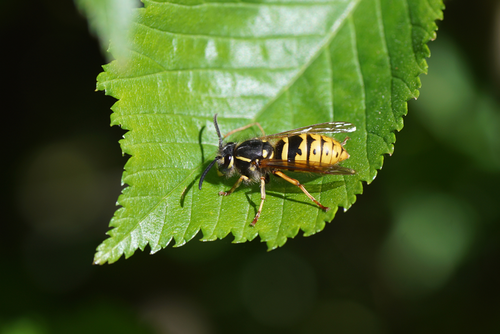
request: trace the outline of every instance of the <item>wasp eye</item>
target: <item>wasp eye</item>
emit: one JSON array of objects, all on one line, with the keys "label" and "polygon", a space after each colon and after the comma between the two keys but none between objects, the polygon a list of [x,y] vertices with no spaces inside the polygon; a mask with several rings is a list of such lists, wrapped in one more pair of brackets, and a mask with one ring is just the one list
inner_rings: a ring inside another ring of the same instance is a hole
[{"label": "wasp eye", "polygon": [[233,162],[232,157],[233,156],[229,155],[225,157],[224,158],[224,168],[229,169],[233,167]]},{"label": "wasp eye", "polygon": [[219,172],[223,174],[228,173],[230,173],[233,167],[233,158],[231,155],[227,155],[223,157],[218,157],[217,162],[217,168]]}]

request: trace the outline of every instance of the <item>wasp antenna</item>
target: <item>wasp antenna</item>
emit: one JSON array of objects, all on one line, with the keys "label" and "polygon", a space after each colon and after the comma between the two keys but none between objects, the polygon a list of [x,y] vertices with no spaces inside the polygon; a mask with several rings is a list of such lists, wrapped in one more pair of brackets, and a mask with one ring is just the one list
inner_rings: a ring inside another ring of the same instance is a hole
[{"label": "wasp antenna", "polygon": [[210,163],[204,171],[201,176],[199,183],[199,190],[201,190],[202,186],[202,184],[206,175],[216,162],[218,160],[216,159]]},{"label": "wasp antenna", "polygon": [[223,145],[223,139],[220,132],[217,121],[217,114],[218,116],[217,112],[214,116],[214,122],[215,128],[217,132],[219,139],[219,148],[222,149]]}]

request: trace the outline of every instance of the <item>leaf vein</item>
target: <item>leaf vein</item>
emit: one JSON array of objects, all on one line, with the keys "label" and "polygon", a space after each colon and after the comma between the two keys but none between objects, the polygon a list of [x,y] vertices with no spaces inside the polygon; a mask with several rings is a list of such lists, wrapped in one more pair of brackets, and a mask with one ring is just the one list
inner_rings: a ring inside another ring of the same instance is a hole
[{"label": "leaf vein", "polygon": [[412,91],[410,87],[410,84],[405,80],[404,79],[397,76],[393,74],[392,73],[392,78],[396,80],[398,80],[402,82],[403,82],[403,83],[410,92],[412,93]]},{"label": "leaf vein", "polygon": [[[141,143],[128,144],[127,147],[136,147],[154,145],[180,146],[184,146],[189,145],[199,146],[201,144],[198,142],[150,142],[139,142]],[[210,143],[202,143],[203,145],[212,146],[216,147],[216,146]]]},{"label": "leaf vein", "polygon": [[[405,0],[406,7],[406,11],[408,15],[408,17],[410,24],[411,35],[413,35],[413,31],[415,24],[414,26],[413,20],[409,7],[408,0]],[[416,65],[421,73],[425,72],[420,66],[420,65],[417,58],[417,53],[415,48],[415,44],[412,39],[411,43],[412,47],[413,55],[415,62]],[[410,88],[410,92],[412,91]]]},{"label": "leaf vein", "polygon": [[429,1],[430,0],[426,0],[426,2],[428,5],[430,9],[436,18],[437,17],[441,17],[441,15],[438,11],[437,13],[436,11]]},{"label": "leaf vein", "polygon": [[149,169],[145,168],[143,168],[140,170],[132,172],[127,172],[127,178],[131,176],[135,176],[142,173],[151,173],[163,170],[180,170],[184,171],[197,170],[198,168],[199,167],[193,168],[185,168],[173,166],[164,166],[160,167],[157,167]]},{"label": "leaf vein", "polygon": [[337,0],[329,1],[328,0],[322,1],[292,1],[282,2],[278,1],[274,2],[269,1],[260,1],[262,2],[255,1],[249,2],[245,1],[231,2],[223,2],[219,1],[209,2],[202,2],[204,3],[189,5],[191,4],[185,4],[168,1],[161,2],[153,0],[146,0],[147,2],[154,3],[161,5],[169,5],[179,7],[186,7],[190,8],[199,7],[216,7],[218,8],[222,6],[229,7],[243,7],[270,6],[278,6],[282,7],[295,6],[323,5],[328,4],[333,4],[344,3],[348,1]]},{"label": "leaf vein", "polygon": [[[120,77],[115,79],[111,79],[100,81],[103,83],[120,82],[120,81],[140,79],[156,76],[159,76],[163,74],[170,73],[195,72],[202,71],[210,72],[208,71],[217,72],[226,72],[249,71],[261,71],[272,72],[289,71],[296,70],[298,67],[278,67],[274,68],[264,67],[244,67],[234,68],[226,67],[228,68],[220,67],[208,67],[206,68],[197,68],[175,69],[167,69],[163,71],[156,72],[144,74],[136,76],[124,77]],[[262,96],[267,97],[266,95],[250,95],[253,96]]]},{"label": "leaf vein", "polygon": [[392,122],[395,122],[396,116],[396,112],[392,109],[393,103],[394,90],[393,83],[394,78],[392,74],[392,70],[394,67],[393,60],[389,51],[387,37],[385,32],[385,28],[384,19],[382,13],[381,4],[381,0],[376,0],[376,14],[377,20],[379,24],[379,30],[381,38],[383,42],[383,50],[389,61],[391,73],[391,82],[389,86],[390,92],[391,90],[390,96],[390,100],[389,104],[391,107],[391,111],[393,118]]},{"label": "leaf vein", "polygon": [[162,70],[162,72],[168,71],[168,69],[166,68],[161,64],[149,56],[145,54],[135,50],[131,48],[128,48],[131,52],[136,54],[143,58],[151,60],[154,63],[159,66]]},{"label": "leaf vein", "polygon": [[180,36],[197,38],[207,38],[223,40],[236,40],[251,41],[272,40],[276,40],[297,39],[301,38],[308,39],[313,38],[324,37],[324,35],[319,33],[317,34],[298,34],[282,35],[276,34],[253,36],[247,36],[223,35],[203,33],[191,33],[177,32],[165,30],[155,27],[149,26],[143,23],[137,22],[133,22],[135,25],[144,27],[144,28],[160,32],[164,34],[176,36]]},{"label": "leaf vein", "polygon": [[[330,111],[330,120],[333,121],[334,119],[335,112],[334,99],[334,87],[333,80],[329,80],[330,88],[329,92],[330,106],[331,106]],[[325,54],[327,58],[327,66],[328,77],[331,78],[333,77],[333,67],[332,60],[329,48],[325,48]]]}]

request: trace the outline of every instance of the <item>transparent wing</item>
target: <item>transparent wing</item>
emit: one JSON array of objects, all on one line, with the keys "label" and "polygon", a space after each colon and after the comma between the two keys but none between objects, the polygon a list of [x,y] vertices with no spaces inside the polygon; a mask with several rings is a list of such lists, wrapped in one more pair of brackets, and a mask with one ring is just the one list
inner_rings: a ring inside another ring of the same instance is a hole
[{"label": "transparent wing", "polygon": [[291,136],[306,133],[325,133],[339,133],[352,132],[356,131],[356,127],[352,123],[344,122],[329,122],[327,123],[323,123],[312,125],[291,130],[287,131],[260,137],[260,139],[270,139]]},{"label": "transparent wing", "polygon": [[349,168],[343,167],[336,164],[335,165],[327,164],[322,164],[318,162],[307,162],[299,161],[289,162],[285,160],[271,159],[265,159],[260,162],[260,168],[272,168],[288,170],[298,172],[305,172],[325,174],[351,175],[356,173],[355,171]]}]

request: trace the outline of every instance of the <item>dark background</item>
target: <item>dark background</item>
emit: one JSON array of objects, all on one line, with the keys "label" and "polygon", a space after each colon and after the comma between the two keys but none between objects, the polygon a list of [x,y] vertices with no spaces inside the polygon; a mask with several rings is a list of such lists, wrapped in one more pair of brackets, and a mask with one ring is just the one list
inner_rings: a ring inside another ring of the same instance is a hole
[{"label": "dark background", "polygon": [[152,256],[145,251],[111,265],[92,266],[93,253],[105,236],[120,190],[120,179],[124,162],[118,142],[124,132],[118,127],[109,127],[110,108],[115,99],[95,91],[95,79],[105,61],[95,38],[89,34],[86,22],[70,1],[27,1],[22,3],[4,2],[0,5],[3,79],[2,204],[0,239],[0,333],[353,333],[500,333],[500,209],[500,98],[500,4],[496,1],[448,1],[444,21],[439,23],[438,39],[430,44],[429,75],[422,76],[423,86],[419,100],[410,102],[404,130],[398,134],[394,156],[385,158],[384,168],[347,213],[340,213],[322,232],[309,238],[298,236],[279,249],[269,253],[261,242],[232,245],[230,236],[222,241],[203,243],[195,239],[180,248],[169,247]]}]

